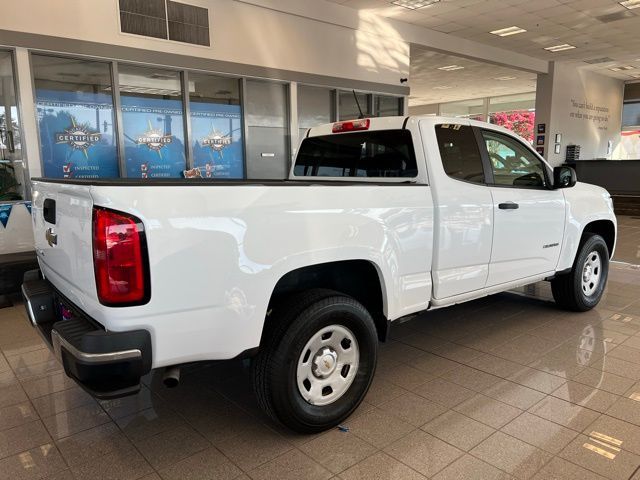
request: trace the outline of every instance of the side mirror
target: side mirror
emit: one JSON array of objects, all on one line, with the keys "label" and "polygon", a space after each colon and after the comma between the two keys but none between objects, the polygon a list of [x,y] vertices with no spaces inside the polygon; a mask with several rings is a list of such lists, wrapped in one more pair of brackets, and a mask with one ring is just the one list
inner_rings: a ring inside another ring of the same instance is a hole
[{"label": "side mirror", "polygon": [[554,179],[554,189],[564,188],[568,188],[572,187],[576,184],[577,180],[576,172],[572,167],[566,166],[560,166],[553,169]]}]

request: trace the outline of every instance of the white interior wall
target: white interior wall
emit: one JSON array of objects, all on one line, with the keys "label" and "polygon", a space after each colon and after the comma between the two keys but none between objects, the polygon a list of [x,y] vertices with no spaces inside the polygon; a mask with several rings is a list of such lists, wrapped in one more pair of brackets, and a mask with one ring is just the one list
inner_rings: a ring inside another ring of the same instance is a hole
[{"label": "white interior wall", "polygon": [[[566,146],[570,144],[580,145],[580,159],[613,158],[613,152],[620,141],[621,121],[624,87],[623,81],[585,70],[573,64],[553,62],[550,68],[550,73],[543,75],[539,75],[536,100],[536,124],[546,123],[545,144],[545,156],[552,165],[559,165],[565,161]],[[554,154],[555,137],[558,133],[562,135],[560,154]],[[612,141],[612,150],[608,151],[608,141]]]},{"label": "white interior wall", "polygon": [[409,44],[388,30],[380,29],[378,35],[369,29],[358,30],[285,13],[268,8],[231,0],[189,0],[190,4],[198,5],[209,9],[211,47],[199,46],[120,33],[118,0],[21,0],[7,5],[0,16],[0,29],[68,38],[165,52],[293,71],[388,84],[399,85],[399,79],[409,75]]}]

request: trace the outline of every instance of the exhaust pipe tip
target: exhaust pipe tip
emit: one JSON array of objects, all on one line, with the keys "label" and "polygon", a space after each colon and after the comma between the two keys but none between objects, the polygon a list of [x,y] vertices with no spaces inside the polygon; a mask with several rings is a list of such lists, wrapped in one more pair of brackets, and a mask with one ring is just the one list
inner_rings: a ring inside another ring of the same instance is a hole
[{"label": "exhaust pipe tip", "polygon": [[175,366],[171,367],[167,367],[164,372],[162,381],[164,385],[168,388],[173,388],[179,385],[180,381],[180,374],[181,372],[180,367]]}]

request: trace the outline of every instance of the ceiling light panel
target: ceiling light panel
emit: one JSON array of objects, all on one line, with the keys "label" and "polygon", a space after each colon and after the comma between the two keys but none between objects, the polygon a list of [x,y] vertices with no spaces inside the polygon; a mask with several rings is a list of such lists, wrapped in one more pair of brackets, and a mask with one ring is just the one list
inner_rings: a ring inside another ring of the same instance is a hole
[{"label": "ceiling light panel", "polygon": [[452,71],[464,69],[465,67],[457,65],[447,65],[449,66],[438,67],[438,70],[448,71]]},{"label": "ceiling light panel", "polygon": [[503,76],[499,77],[493,77],[494,80],[503,81],[507,81],[514,80],[518,77],[512,76]]},{"label": "ceiling light panel", "polygon": [[618,66],[610,68],[609,69],[609,70],[617,72],[618,71],[632,70],[636,68],[635,67],[630,65],[620,65],[622,66]]},{"label": "ceiling light panel", "polygon": [[441,86],[436,86],[432,88],[438,90],[444,90],[453,88],[451,86],[443,85],[439,85]]},{"label": "ceiling light panel", "polygon": [[630,10],[633,9],[640,8],[640,0],[627,0],[619,2],[620,5]]},{"label": "ceiling light panel", "polygon": [[559,44],[561,45],[557,45],[549,47],[545,47],[544,49],[551,52],[558,52],[573,49],[577,48],[576,47],[572,45],[568,44]]},{"label": "ceiling light panel", "polygon": [[395,0],[390,3],[399,6],[412,10],[414,10],[422,8],[427,7],[434,4],[439,2],[441,0]]},{"label": "ceiling light panel", "polygon": [[527,30],[524,29],[516,26],[510,26],[512,27],[508,27],[488,32],[490,33],[502,37],[509,36],[526,32]]}]

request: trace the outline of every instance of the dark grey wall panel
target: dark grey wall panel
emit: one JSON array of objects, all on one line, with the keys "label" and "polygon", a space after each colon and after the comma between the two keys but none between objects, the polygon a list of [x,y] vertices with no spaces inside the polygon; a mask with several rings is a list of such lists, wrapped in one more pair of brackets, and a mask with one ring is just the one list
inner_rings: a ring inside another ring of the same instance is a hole
[{"label": "dark grey wall panel", "polygon": [[208,14],[208,9],[167,0],[167,8],[169,27],[169,39],[182,42],[210,46],[210,38]]},{"label": "dark grey wall panel", "polygon": [[165,0],[119,0],[121,28],[121,32],[129,33],[157,38],[167,39],[167,22],[165,6]]}]

